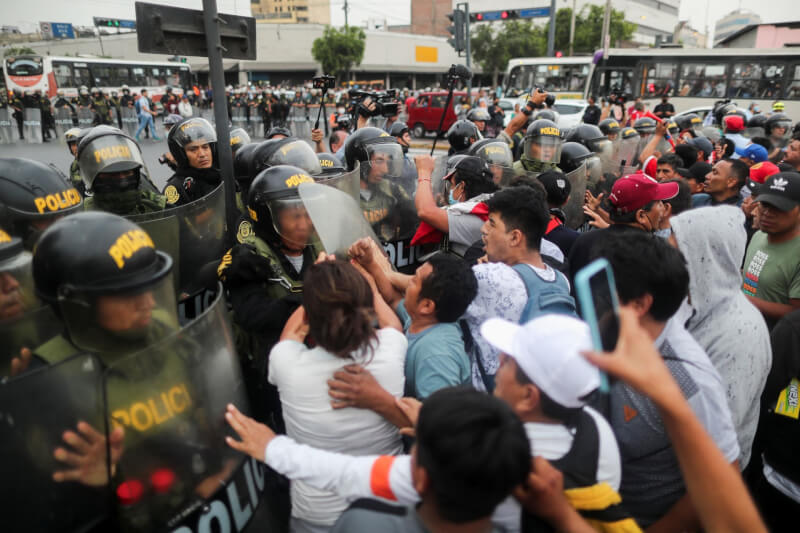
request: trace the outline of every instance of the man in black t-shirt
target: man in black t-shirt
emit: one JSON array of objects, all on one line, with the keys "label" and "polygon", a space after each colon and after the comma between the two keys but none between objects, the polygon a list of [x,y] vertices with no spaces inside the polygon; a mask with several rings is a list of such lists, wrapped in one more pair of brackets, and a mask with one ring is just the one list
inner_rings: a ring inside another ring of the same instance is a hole
[{"label": "man in black t-shirt", "polygon": [[675,110],[673,105],[668,102],[668,98],[666,95],[662,97],[662,102],[654,107],[654,114],[662,119],[666,119],[671,117],[675,114]]}]

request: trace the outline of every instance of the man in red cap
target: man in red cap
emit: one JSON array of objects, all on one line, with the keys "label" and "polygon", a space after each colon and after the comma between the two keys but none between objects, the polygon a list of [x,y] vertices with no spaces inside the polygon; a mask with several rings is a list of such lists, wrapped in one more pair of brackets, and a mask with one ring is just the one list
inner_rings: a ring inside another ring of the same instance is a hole
[{"label": "man in red cap", "polygon": [[592,249],[609,236],[625,231],[646,231],[652,233],[660,228],[665,212],[663,201],[674,198],[679,192],[679,186],[677,182],[660,183],[642,173],[638,172],[615,181],[608,198],[609,216],[612,223],[610,227],[591,231],[581,234],[573,244],[569,256],[570,277],[573,281],[576,273],[590,262]]},{"label": "man in red cap", "polygon": [[723,117],[724,136],[734,142],[736,148],[744,149],[751,141],[741,134],[745,127],[744,119],[740,115],[730,114]]}]

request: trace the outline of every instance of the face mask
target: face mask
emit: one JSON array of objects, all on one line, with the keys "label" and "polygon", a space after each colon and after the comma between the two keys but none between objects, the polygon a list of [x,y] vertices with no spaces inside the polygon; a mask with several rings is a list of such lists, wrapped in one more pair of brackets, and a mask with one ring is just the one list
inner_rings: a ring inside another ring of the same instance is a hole
[{"label": "face mask", "polygon": [[660,229],[655,231],[654,234],[655,236],[660,237],[666,239],[671,235],[671,230],[670,228],[666,228],[664,229]]},{"label": "face mask", "polygon": [[459,202],[454,198],[454,196],[452,188],[449,192],[448,201],[449,205],[453,205]]}]

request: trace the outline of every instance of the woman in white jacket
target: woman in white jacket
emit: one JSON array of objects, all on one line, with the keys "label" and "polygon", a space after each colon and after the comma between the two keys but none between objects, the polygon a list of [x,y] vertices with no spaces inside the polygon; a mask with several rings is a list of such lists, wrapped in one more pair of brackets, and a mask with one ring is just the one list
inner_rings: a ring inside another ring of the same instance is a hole
[{"label": "woman in white jacket", "polygon": [[178,113],[185,119],[193,116],[193,110],[191,105],[188,100],[188,97],[184,94],[181,98],[181,100],[178,105]]}]

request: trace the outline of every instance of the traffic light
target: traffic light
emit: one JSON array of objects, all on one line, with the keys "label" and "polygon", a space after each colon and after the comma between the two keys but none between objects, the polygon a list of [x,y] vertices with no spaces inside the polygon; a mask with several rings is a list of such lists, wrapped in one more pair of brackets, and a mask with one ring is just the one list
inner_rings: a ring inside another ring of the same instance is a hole
[{"label": "traffic light", "polygon": [[466,13],[460,9],[456,9],[452,13],[447,15],[448,19],[452,22],[448,29],[449,32],[452,36],[452,38],[448,39],[448,43],[458,52],[463,52],[466,48]]},{"label": "traffic light", "polygon": [[509,10],[491,11],[470,13],[470,22],[506,21],[507,20],[522,18],[532,18],[533,15],[529,14],[534,10],[520,10],[513,9]]},{"label": "traffic light", "polygon": [[93,17],[94,25],[98,27],[105,27],[120,28],[120,20],[118,19],[107,18],[97,17]]}]

